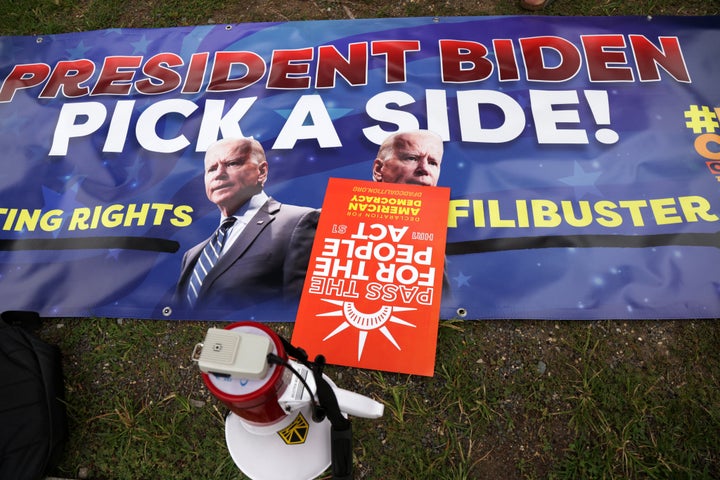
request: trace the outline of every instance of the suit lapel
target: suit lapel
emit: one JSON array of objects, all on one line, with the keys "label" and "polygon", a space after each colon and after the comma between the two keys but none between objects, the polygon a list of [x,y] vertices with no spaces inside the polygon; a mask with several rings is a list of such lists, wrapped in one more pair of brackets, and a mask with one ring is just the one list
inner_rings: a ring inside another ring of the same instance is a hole
[{"label": "suit lapel", "polygon": [[270,197],[268,200],[260,209],[245,227],[240,235],[237,239],[220,258],[217,263],[209,273],[203,282],[201,290],[201,294],[212,284],[215,279],[223,273],[234,263],[247,252],[248,249],[262,232],[275,218],[280,209],[280,203]]},{"label": "suit lapel", "polygon": [[185,260],[182,266],[181,273],[181,279],[180,283],[185,285],[185,279],[191,275],[195,265],[197,259],[207,243],[212,239],[212,235],[203,242],[189,249],[185,256]]}]

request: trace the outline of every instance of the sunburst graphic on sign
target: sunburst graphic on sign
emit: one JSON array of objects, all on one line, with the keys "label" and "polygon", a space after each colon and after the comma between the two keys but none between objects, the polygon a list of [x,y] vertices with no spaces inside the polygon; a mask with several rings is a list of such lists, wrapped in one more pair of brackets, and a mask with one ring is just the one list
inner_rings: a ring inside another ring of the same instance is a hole
[{"label": "sunburst graphic on sign", "polygon": [[360,312],[352,301],[347,301],[328,299],[322,299],[323,301],[341,307],[341,309],[318,314],[315,316],[322,317],[343,317],[344,321],[338,325],[335,329],[322,340],[326,341],[350,327],[355,327],[358,331],[358,361],[361,359],[363,350],[370,330],[379,330],[386,339],[398,350],[402,350],[390,331],[388,327],[387,323],[391,323],[415,328],[415,325],[394,315],[397,312],[412,311],[417,310],[414,308],[383,305],[376,311],[371,313]]}]

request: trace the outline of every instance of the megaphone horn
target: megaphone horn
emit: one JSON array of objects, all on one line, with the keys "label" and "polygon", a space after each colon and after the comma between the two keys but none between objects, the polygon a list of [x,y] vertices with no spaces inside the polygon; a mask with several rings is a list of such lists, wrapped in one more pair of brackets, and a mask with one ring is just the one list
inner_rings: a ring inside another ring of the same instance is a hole
[{"label": "megaphone horn", "polygon": [[302,349],[293,346],[266,326],[255,322],[236,322],[223,329],[210,328],[203,342],[196,346],[191,357],[198,363],[205,386],[231,411],[226,418],[225,429],[227,447],[234,462],[243,473],[254,480],[312,480],[332,465],[333,479],[352,478],[352,432],[348,414],[366,418],[380,418],[384,409],[382,404],[362,395],[338,388],[323,372],[324,358],[320,355],[311,363]]}]

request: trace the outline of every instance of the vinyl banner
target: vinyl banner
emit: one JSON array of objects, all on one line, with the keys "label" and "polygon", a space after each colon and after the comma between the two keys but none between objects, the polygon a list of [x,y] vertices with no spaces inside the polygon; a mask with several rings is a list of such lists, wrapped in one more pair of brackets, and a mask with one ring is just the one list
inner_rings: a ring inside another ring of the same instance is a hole
[{"label": "vinyl banner", "polygon": [[[121,29],[31,37],[0,37],[0,295],[3,309],[35,310],[46,316],[98,316],[171,319],[248,319],[262,321],[294,321],[307,256],[330,177],[371,180],[380,145],[392,133],[427,129],[442,138],[442,158],[434,161],[439,186],[450,187],[445,272],[448,283],[440,318],[640,319],[717,317],[720,312],[720,62],[717,57],[720,34],[718,17],[517,17],[379,19],[218,25],[161,29]],[[227,202],[231,184],[249,181],[254,185],[252,200]],[[196,277],[206,245],[223,245]],[[222,143],[208,159],[217,139],[253,138],[241,147]],[[395,160],[425,168],[417,155]],[[237,221],[218,229],[228,213]]]}]

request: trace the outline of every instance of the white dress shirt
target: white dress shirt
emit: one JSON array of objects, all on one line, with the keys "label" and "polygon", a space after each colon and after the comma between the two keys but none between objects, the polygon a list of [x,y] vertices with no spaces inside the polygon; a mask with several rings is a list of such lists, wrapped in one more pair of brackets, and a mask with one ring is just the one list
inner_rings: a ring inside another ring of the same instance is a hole
[{"label": "white dress shirt", "polygon": [[[237,239],[240,235],[246,226],[260,209],[267,201],[269,197],[264,191],[262,191],[255,195],[247,202],[235,212],[234,216],[236,220],[232,227],[228,230],[226,239],[220,254],[220,258],[224,254]],[[220,225],[225,219],[227,218],[221,218]]]}]

